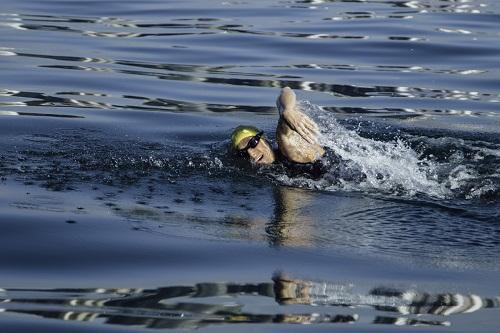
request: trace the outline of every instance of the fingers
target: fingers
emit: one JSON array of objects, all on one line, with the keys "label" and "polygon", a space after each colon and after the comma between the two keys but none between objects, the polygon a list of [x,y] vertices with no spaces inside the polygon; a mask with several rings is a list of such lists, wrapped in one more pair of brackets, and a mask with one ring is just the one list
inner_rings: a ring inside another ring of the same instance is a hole
[{"label": "fingers", "polygon": [[291,128],[297,132],[304,140],[311,144],[318,144],[318,139],[319,129],[317,125],[311,118],[304,114],[299,112],[288,112],[284,114],[285,119]]},{"label": "fingers", "polygon": [[299,134],[307,141],[312,144],[318,143],[318,141],[317,137],[319,133],[319,129],[316,123],[311,119],[307,116],[303,114],[301,114],[301,118],[299,124],[297,127]]},{"label": "fingers", "polygon": [[319,133],[319,129],[318,126],[313,120],[306,116],[304,116],[303,122],[305,127],[309,129],[312,133],[313,132],[317,134]]},{"label": "fingers", "polygon": [[296,129],[303,139],[304,138],[308,143],[313,144],[317,144],[318,142],[317,138],[317,134],[309,129],[303,124],[302,124]]},{"label": "fingers", "polygon": [[299,112],[296,116],[296,122],[303,125],[311,131],[317,133],[319,132],[319,129],[315,121],[310,118],[310,117],[303,113]]}]

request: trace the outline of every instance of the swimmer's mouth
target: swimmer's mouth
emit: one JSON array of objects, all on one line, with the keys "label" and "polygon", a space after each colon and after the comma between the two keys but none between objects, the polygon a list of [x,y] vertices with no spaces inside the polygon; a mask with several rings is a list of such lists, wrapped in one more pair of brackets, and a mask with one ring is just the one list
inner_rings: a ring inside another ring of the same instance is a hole
[{"label": "swimmer's mouth", "polygon": [[264,158],[264,154],[263,154],[257,159],[256,160],[257,164],[258,163]]}]

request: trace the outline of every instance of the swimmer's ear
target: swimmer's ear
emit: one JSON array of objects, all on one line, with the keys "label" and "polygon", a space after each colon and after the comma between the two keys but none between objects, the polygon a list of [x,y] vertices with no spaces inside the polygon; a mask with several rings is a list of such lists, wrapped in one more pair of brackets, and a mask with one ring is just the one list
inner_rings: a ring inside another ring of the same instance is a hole
[{"label": "swimmer's ear", "polygon": [[295,109],[296,103],[296,96],[292,89],[288,87],[284,87],[286,88],[283,88],[280,95],[277,100],[277,106],[280,112],[283,112],[287,110],[291,110]]}]

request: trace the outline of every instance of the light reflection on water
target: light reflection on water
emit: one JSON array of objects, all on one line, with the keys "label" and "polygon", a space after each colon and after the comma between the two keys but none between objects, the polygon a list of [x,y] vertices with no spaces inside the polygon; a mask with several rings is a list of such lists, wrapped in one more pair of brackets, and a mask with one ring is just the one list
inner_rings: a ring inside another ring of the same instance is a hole
[{"label": "light reflection on water", "polygon": [[[0,18],[0,208],[2,251],[10,256],[9,276],[22,275],[26,266],[35,279],[48,273],[42,262],[44,244],[55,244],[55,234],[44,235],[46,225],[39,225],[40,243],[34,242],[24,224],[7,223],[17,218],[29,224],[45,214],[67,222],[67,227],[85,227],[85,217],[121,221],[110,235],[122,228],[134,228],[147,242],[154,237],[180,236],[224,242],[237,240],[265,244],[274,250],[303,248],[381,257],[439,268],[498,270],[500,258],[498,201],[500,197],[499,142],[499,3],[493,0],[351,1],[294,0],[252,1],[88,1],[3,1]],[[485,285],[485,297],[457,286],[458,292],[417,291],[384,284],[359,292],[347,284],[277,278],[259,283],[211,283],[180,285],[164,281],[165,287],[146,289],[63,289],[43,289],[20,285],[0,291],[0,307],[6,311],[67,320],[92,321],[160,328],[195,328],[228,323],[333,323],[450,326],[467,331],[468,312],[476,322],[494,320],[498,306],[495,281]],[[357,151],[358,163],[370,183],[355,181],[347,161],[339,161],[330,178],[318,181],[288,173],[284,168],[255,169],[232,159],[227,152],[229,133],[241,123],[258,125],[272,139],[278,112],[273,104],[280,87],[290,86],[307,105],[323,107],[326,129],[334,129],[326,142],[340,154]],[[101,268],[90,258],[85,266],[74,260],[91,254],[85,246],[73,257],[63,255],[46,264],[56,266],[65,260],[94,273]],[[112,251],[113,237],[105,235],[102,240],[106,263],[119,261],[129,269],[137,263]],[[167,250],[162,259],[177,260],[197,273],[209,273],[188,255],[175,258]],[[35,254],[27,256],[8,240],[11,234]],[[70,231],[63,235],[81,240],[96,230]],[[147,260],[149,248],[126,254]],[[246,281],[244,274],[225,267],[239,281]],[[409,278],[418,285],[421,271]],[[384,163],[399,156],[398,163]],[[320,268],[310,267],[312,276]]]},{"label": "light reflection on water", "polygon": [[[81,34],[80,44],[65,55],[41,53],[42,48],[33,48],[31,53],[22,43],[7,42],[3,45],[0,55],[28,60],[35,71],[31,71],[34,81],[40,80],[40,75],[73,75],[69,71],[94,72],[89,76],[93,80],[126,79],[135,85],[151,85],[150,79],[183,83],[187,88],[218,85],[222,91],[228,86],[241,87],[281,87],[287,85],[304,91],[327,93],[343,100],[338,103],[346,104],[345,97],[370,97],[370,107],[359,101],[349,101],[349,105],[335,105],[331,98],[325,103],[319,103],[332,110],[390,115],[394,113],[412,113],[490,116],[498,115],[496,104],[500,101],[499,92],[485,86],[495,75],[495,68],[486,66],[490,56],[500,52],[489,41],[499,37],[486,25],[471,29],[460,28],[463,23],[445,20],[446,26],[441,26],[431,19],[427,22],[424,14],[439,13],[448,20],[450,13],[473,14],[474,17],[461,16],[465,27],[476,21],[476,16],[496,14],[496,4],[490,3],[443,1],[372,2],[288,1],[267,5],[260,3],[251,7],[257,10],[255,15],[238,13],[238,19],[221,11],[218,16],[211,12],[199,17],[168,15],[165,22],[155,22],[135,17],[52,15],[32,13],[6,13],[0,16],[4,29],[20,29],[23,41],[30,33],[47,34],[49,45],[64,40],[67,33]],[[176,93],[165,99],[161,94],[143,95],[133,91],[118,93],[110,90],[103,84],[93,91],[104,98],[98,99],[65,101],[60,105],[46,101],[27,103],[17,100],[2,102],[2,106],[51,106],[159,110],[188,112],[197,110],[230,112],[234,110],[245,110],[251,112],[271,112],[268,102],[262,102],[257,106],[246,103],[223,103],[221,97],[211,92],[210,102]],[[283,59],[277,63],[276,59],[240,61],[239,54],[230,52],[241,44],[233,36],[246,40],[248,34],[258,36],[247,45],[241,45],[251,57],[261,54],[250,50],[261,47]],[[115,40],[107,46],[86,39],[90,37],[157,37],[158,41],[139,43],[132,47]],[[302,47],[302,43],[310,39],[317,40],[334,38],[347,39],[335,48],[322,50],[323,44],[312,44],[313,54]],[[180,60],[176,62],[140,61],[134,54],[143,53],[145,59],[154,57],[154,47],[159,41],[168,53],[166,58]],[[414,26],[398,25],[380,31],[379,21],[397,22],[417,21],[424,24],[417,33]],[[12,86],[10,90],[31,92],[52,100],[55,91],[61,91],[57,85],[47,91],[34,91]],[[221,53],[217,49],[205,46],[203,40],[210,40],[209,44],[218,45],[220,39],[212,34],[221,35],[222,40],[228,39],[224,46],[229,52]],[[299,16],[297,10],[304,6],[318,9],[305,13],[306,21],[287,20]],[[261,21],[259,17],[261,6],[265,6],[274,20]],[[375,85],[363,83],[371,72],[377,73],[380,82]],[[386,85],[393,77],[392,73],[400,75],[405,84]],[[476,89],[471,89],[478,80],[460,80],[461,75],[486,80]],[[227,2],[216,5],[222,8],[244,6],[244,4]],[[209,55],[210,61],[193,58],[192,52]],[[289,17],[279,12],[279,7],[291,5]],[[130,102],[129,96],[147,101],[139,105]],[[187,39],[186,35],[200,36],[202,43]],[[366,28],[358,28],[357,24],[366,20],[371,21]],[[406,55],[421,61],[400,62]],[[438,87],[426,87],[428,82],[443,82]],[[398,53],[402,56],[396,62],[386,61]],[[457,33],[452,43],[447,42],[447,35]],[[327,23],[332,17],[335,22],[346,18],[348,22]],[[218,58],[225,60],[213,65],[209,64]],[[182,38],[163,42],[169,36]],[[347,60],[332,63],[327,58]],[[391,107],[385,106],[386,98],[390,98]],[[262,23],[263,29],[257,29],[256,21]],[[441,60],[443,55],[449,56],[447,63]],[[408,85],[413,81],[421,82],[422,85]],[[74,90],[79,95],[88,89]],[[118,54],[113,50],[127,47]],[[91,64],[74,66],[73,62]],[[331,12],[340,16],[324,16]],[[238,89],[238,94],[246,94],[242,89]],[[476,43],[470,44],[469,38],[473,38]],[[304,59],[314,60],[304,64]],[[445,101],[453,101],[452,107]],[[99,53],[101,57],[90,56]]]},{"label": "light reflection on water", "polygon": [[[353,284],[343,284],[325,281],[315,281],[291,278],[281,273],[275,275],[272,282],[252,283],[214,283],[208,282],[182,286],[167,286],[154,289],[108,289],[104,288],[92,289],[54,289],[50,290],[20,289],[1,289],[0,294],[0,306],[3,311],[20,313],[62,320],[95,322],[127,326],[131,325],[157,329],[162,328],[173,328],[194,329],[210,325],[271,323],[276,324],[317,324],[348,323],[356,325],[357,320],[372,324],[387,324],[401,326],[450,326],[453,322],[453,317],[490,309],[500,309],[500,297],[481,297],[477,295],[466,295],[458,293],[430,293],[412,290],[400,290],[381,286],[372,288],[367,294],[355,293]],[[276,313],[256,313],[245,308],[251,304],[246,304],[247,297],[264,299],[258,300]],[[357,312],[364,307],[368,307],[372,310],[361,314]],[[295,309],[290,305],[305,305],[306,307]],[[284,309],[277,305],[289,305]],[[273,299],[277,304],[273,305]]]}]

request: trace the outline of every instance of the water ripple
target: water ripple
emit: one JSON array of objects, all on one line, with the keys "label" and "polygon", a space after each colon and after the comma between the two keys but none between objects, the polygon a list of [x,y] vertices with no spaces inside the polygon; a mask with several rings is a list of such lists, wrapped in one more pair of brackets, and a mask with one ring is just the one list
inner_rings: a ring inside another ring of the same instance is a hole
[{"label": "water ripple", "polygon": [[[500,5],[496,0],[367,0],[141,1],[69,1],[3,0],[0,23],[0,179],[4,235],[18,235],[2,246],[12,277],[57,275],[62,286],[71,284],[61,265],[109,278],[108,265],[125,270],[149,258],[151,265],[141,275],[154,276],[158,261],[149,255],[155,245],[136,252],[132,241],[159,239],[162,260],[173,261],[189,272],[225,274],[229,263],[205,270],[206,259],[198,266],[199,249],[179,257],[163,251],[164,236],[187,236],[196,243],[198,239],[257,241],[273,247],[307,247],[313,251],[350,252],[356,257],[379,256],[411,264],[413,270],[386,274],[417,282],[438,277],[444,281],[465,281],[473,287],[476,267],[495,275],[500,259],[499,225],[500,175],[499,107]],[[217,329],[226,324],[242,324],[245,331],[260,323],[279,325],[270,329],[287,330],[284,324],[365,325],[444,326],[452,325],[462,331],[483,330],[477,323],[494,326],[500,299],[493,293],[482,294],[472,288],[416,288],[306,280],[278,274],[266,280],[221,283],[216,280],[184,285],[173,284],[148,289],[88,288],[42,290],[28,287],[0,289],[0,316],[25,316],[153,328]],[[238,124],[253,124],[263,129],[272,142],[278,114],[274,104],[280,87],[293,87],[304,104],[321,111],[322,144],[332,152],[330,170],[320,180],[297,174],[280,164],[257,169],[228,153],[229,134]],[[40,258],[55,253],[53,261],[41,261],[24,250],[33,248],[32,238],[19,238],[19,228],[30,225],[41,233],[40,242],[34,248]],[[128,228],[141,231],[121,240],[132,256],[125,256],[111,235]],[[419,264],[470,271],[458,276],[415,268]],[[237,267],[237,275],[274,259],[266,259]],[[341,255],[342,266],[357,277],[359,269]],[[322,265],[300,260],[313,277]],[[61,252],[61,246],[74,246],[73,237],[89,245]],[[221,261],[215,250],[201,251],[204,257]],[[379,272],[369,265],[370,274],[398,268],[382,265]],[[93,250],[108,253],[95,263]],[[494,280],[479,290],[495,290]],[[97,247],[85,242],[99,235]],[[95,232],[106,225],[111,233]],[[16,286],[16,280],[5,281],[5,286]],[[68,230],[59,230],[58,218]]]},{"label": "water ripple", "polygon": [[[212,325],[229,324],[322,324],[367,322],[373,325],[382,324],[412,326],[451,326],[450,316],[459,316],[489,309],[496,310],[500,307],[500,297],[482,297],[474,294],[446,293],[434,294],[410,289],[404,290],[381,286],[373,288],[366,294],[355,294],[353,284],[344,284],[327,281],[315,281],[292,278],[281,273],[275,275],[272,282],[248,283],[224,283],[208,282],[182,286],[166,286],[155,289],[109,288],[85,289],[0,289],[0,303],[3,311],[63,320],[94,322],[125,326],[133,325],[148,328],[172,328],[194,329]],[[258,298],[270,309],[271,313],[257,313],[245,310],[247,297]],[[279,305],[305,305],[303,312],[295,312],[291,309],[284,313],[280,310]],[[367,306],[372,309],[359,314],[358,310]],[[349,306],[347,312],[341,309]],[[274,299],[277,305],[272,305]]]}]

